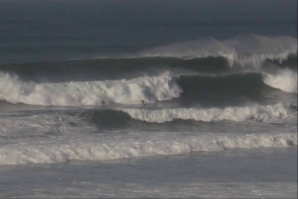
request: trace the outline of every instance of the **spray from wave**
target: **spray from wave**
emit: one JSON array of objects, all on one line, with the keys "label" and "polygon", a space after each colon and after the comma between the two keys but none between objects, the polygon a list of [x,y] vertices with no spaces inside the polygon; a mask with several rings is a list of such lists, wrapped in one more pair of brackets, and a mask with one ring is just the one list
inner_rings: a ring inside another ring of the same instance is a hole
[{"label": "spray from wave", "polygon": [[279,89],[285,92],[292,93],[297,93],[297,72],[292,71],[288,69],[280,69],[274,74],[264,73],[264,80],[263,78],[264,83],[270,86],[271,87]]}]

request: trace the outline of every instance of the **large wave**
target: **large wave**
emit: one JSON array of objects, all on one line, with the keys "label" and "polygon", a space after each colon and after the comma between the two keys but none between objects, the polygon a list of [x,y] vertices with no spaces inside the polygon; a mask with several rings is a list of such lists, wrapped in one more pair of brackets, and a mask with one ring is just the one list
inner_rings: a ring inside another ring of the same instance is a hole
[{"label": "large wave", "polygon": [[295,38],[284,36],[270,37],[255,35],[250,35],[248,36],[240,36],[233,39],[223,40],[219,40],[213,39],[183,42],[157,47],[142,52],[137,56],[144,57],[176,57],[188,59],[210,57],[222,57],[226,58],[231,66],[238,66],[254,68],[259,68],[265,60],[276,60],[281,62],[287,59],[289,55],[297,54],[297,39]]},{"label": "large wave", "polygon": [[[297,129],[291,129],[287,128],[286,132],[278,130],[273,132],[267,130],[252,134],[242,133],[223,133],[199,132],[201,133],[186,132],[182,134],[174,132],[152,131],[140,131],[132,130],[132,132],[111,134],[107,133],[101,133],[102,129],[98,128],[84,117],[77,113],[67,114],[44,114],[24,116],[6,117],[0,117],[0,165],[40,163],[42,164],[67,162],[73,160],[105,160],[134,157],[180,154],[198,151],[218,151],[235,148],[289,147],[297,145]],[[272,114],[271,119],[277,117],[284,117],[288,113],[279,110],[283,106],[277,105],[273,107],[263,107],[258,113],[260,119],[269,118],[268,114]],[[232,118],[233,111],[230,115]]]},{"label": "large wave", "polygon": [[[297,73],[288,69],[280,69],[274,73],[261,72],[263,73],[239,73],[227,75],[202,75],[198,74],[178,75],[174,75],[170,72],[166,72],[159,75],[150,77],[145,76],[127,80],[83,81],[55,83],[38,83],[30,81],[29,82],[23,81],[17,76],[10,73],[0,72],[0,100],[4,100],[11,103],[22,103],[30,105],[55,106],[101,106],[103,100],[108,104],[140,104],[141,99],[149,103],[154,103],[158,101],[171,100],[179,97],[184,100],[194,100],[204,105],[216,105],[217,103],[228,104],[238,103],[238,101],[252,101],[257,102],[261,100],[270,98],[271,93],[270,87],[279,89],[289,93],[297,93]],[[278,94],[283,97],[286,94]],[[273,94],[276,94],[273,88]]]},{"label": "large wave", "polygon": [[62,106],[96,106],[101,105],[103,100],[107,103],[132,104],[139,104],[141,99],[151,103],[156,101],[169,100],[180,96],[181,90],[175,82],[174,77],[167,73],[159,76],[151,77],[144,77],[128,80],[101,81],[79,82],[51,83],[38,83],[21,81],[18,77],[7,73],[0,73],[0,99],[5,100],[11,103],[23,103],[33,105],[43,105],[47,106],[51,105]]}]

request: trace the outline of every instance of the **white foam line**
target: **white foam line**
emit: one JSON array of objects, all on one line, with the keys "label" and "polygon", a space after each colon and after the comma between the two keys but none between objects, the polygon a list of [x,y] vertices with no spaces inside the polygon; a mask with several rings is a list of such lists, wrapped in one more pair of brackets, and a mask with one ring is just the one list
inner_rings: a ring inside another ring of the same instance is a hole
[{"label": "white foam line", "polygon": [[184,108],[162,109],[155,109],[157,110],[147,109],[125,108],[119,110],[129,114],[132,118],[143,121],[150,122],[154,122],[161,123],[173,121],[175,119],[191,120],[211,122],[212,121],[221,121],[223,120],[239,122],[248,120],[269,121],[286,118],[291,114],[289,108],[289,104],[278,103],[273,105],[269,105],[261,106],[263,105],[258,105],[243,107],[229,107],[221,109],[222,108]]},{"label": "white foam line", "polygon": [[280,133],[276,134],[263,134],[241,135],[231,135],[215,134],[179,137],[173,138],[168,136],[157,139],[130,139],[115,141],[117,140],[93,140],[79,139],[66,142],[56,143],[30,143],[8,144],[0,147],[0,164],[3,165],[18,164],[39,163],[43,164],[50,163],[59,163],[74,160],[107,160],[123,158],[162,155],[184,154],[185,153],[203,151],[219,151],[227,149],[246,148],[279,147],[285,147],[297,145],[297,133]]}]

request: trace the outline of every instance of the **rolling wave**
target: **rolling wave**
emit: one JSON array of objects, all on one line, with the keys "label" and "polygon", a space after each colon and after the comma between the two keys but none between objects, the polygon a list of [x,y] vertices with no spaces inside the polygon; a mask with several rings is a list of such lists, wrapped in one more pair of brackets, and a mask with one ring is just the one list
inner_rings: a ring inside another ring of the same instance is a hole
[{"label": "rolling wave", "polygon": [[149,122],[159,123],[170,122],[176,119],[188,120],[203,121],[207,122],[220,121],[226,120],[227,121],[231,121],[240,122],[249,120],[264,121],[273,121],[286,118],[293,114],[293,110],[291,110],[290,105],[286,104],[279,103],[274,105],[264,105],[266,106],[259,105],[240,107],[227,107],[222,109],[218,108],[185,108],[163,109],[156,109],[158,110],[146,109],[124,108],[118,110],[125,112],[132,118],[138,120]]},{"label": "rolling wave", "polygon": [[140,157],[162,155],[182,154],[186,153],[204,151],[212,152],[235,148],[253,148],[276,147],[288,147],[297,145],[297,133],[260,133],[258,134],[245,135],[237,134],[214,134],[178,137],[174,138],[168,135],[160,136],[148,136],[141,138],[121,138],[120,140],[114,139],[89,139],[83,138],[65,141],[63,142],[55,141],[47,143],[29,143],[31,142],[0,145],[0,165],[12,165],[36,163],[42,164],[67,162],[73,160],[107,160],[134,157]]}]

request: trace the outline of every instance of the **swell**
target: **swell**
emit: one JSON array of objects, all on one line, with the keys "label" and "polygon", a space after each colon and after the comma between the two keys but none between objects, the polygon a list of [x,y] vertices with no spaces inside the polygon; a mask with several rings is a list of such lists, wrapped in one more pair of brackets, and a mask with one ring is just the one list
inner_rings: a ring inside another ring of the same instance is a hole
[{"label": "swell", "polygon": [[48,62],[15,64],[0,64],[0,70],[17,74],[23,81],[48,82],[79,81],[89,81],[125,78],[135,78],[144,74],[151,75],[156,75],[161,72],[166,70],[170,70],[174,72],[188,71],[214,73],[216,74],[229,71],[259,70],[266,66],[266,63],[274,63],[282,68],[286,67],[295,70],[297,69],[297,38],[283,36],[275,37],[269,37],[257,35],[243,35],[231,39],[219,40],[213,38],[169,44],[168,45],[152,47],[141,51],[129,54],[127,53],[111,55],[110,57],[102,56],[96,56],[91,59]]},{"label": "swell", "polygon": [[144,75],[157,75],[164,71],[170,71],[174,72],[185,71],[190,71],[216,73],[224,72],[230,70],[226,60],[220,57],[199,58],[191,59],[170,58],[162,57],[141,57],[139,58],[107,58],[83,60],[75,60],[56,62],[25,63],[21,64],[0,64],[0,71],[13,73],[18,75],[23,81],[46,82],[80,81],[111,80],[126,78],[133,78]]},{"label": "swell", "polygon": [[[172,57],[152,57],[118,58],[107,58],[83,60],[74,60],[55,62],[18,63],[10,64],[0,63],[0,71],[17,74],[23,81],[33,81],[38,83],[43,82],[54,82],[77,81],[113,80],[124,78],[129,79],[144,75],[156,75],[162,72],[167,71],[178,74],[187,72],[191,72],[211,74],[224,74],[233,71],[243,71],[240,67],[240,69],[235,68],[232,70],[228,63],[229,61],[224,57],[211,57],[185,59]],[[272,63],[280,68],[289,68],[293,70],[297,69],[297,54],[291,54],[281,62],[274,60],[264,60],[270,63]]]}]

